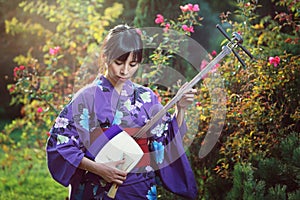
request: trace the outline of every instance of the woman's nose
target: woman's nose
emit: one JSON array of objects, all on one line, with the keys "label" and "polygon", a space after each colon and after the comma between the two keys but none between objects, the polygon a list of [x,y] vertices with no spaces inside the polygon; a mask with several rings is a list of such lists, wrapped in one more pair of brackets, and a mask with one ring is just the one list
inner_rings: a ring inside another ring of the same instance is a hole
[{"label": "woman's nose", "polygon": [[121,69],[121,74],[126,75],[128,74],[129,70],[129,64],[125,63],[124,63],[123,67]]}]

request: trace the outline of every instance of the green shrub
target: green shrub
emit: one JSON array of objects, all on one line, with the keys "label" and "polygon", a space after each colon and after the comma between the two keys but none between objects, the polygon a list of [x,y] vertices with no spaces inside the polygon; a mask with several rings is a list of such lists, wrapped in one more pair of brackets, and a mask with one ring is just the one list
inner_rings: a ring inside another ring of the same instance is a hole
[{"label": "green shrub", "polygon": [[[254,55],[254,59],[250,60],[240,52],[241,57],[245,60],[247,67],[243,67],[238,61],[231,56],[227,57],[218,69],[223,79],[227,95],[226,107],[227,107],[225,124],[220,138],[213,151],[203,159],[199,159],[198,153],[209,126],[213,112],[211,98],[207,86],[211,80],[207,79],[203,81],[198,100],[200,105],[193,112],[200,112],[199,119],[200,123],[196,138],[189,149],[191,162],[198,181],[200,199],[225,199],[226,195],[228,199],[252,199],[279,198],[283,196],[296,199],[300,191],[291,189],[290,185],[299,188],[299,182],[293,171],[293,178],[284,182],[279,179],[272,179],[271,171],[276,174],[283,174],[282,169],[276,170],[280,163],[288,161],[294,170],[299,170],[299,166],[295,165],[292,157],[284,155],[274,158],[274,151],[278,151],[278,144],[290,135],[292,131],[300,132],[300,98],[299,94],[300,72],[299,41],[299,22],[299,13],[296,8],[300,4],[289,1],[274,3],[275,7],[274,18],[267,16],[263,17],[258,14],[261,7],[254,1],[246,2],[238,1],[238,8],[235,12],[235,20],[231,18],[230,13],[222,13],[221,18],[229,33],[236,32],[241,33],[244,40],[243,44]],[[293,147],[292,143],[284,145],[288,150],[280,152],[292,153],[292,148],[296,150],[294,157],[298,156],[298,149]],[[270,162],[268,170],[260,171],[258,163]],[[270,179],[265,179],[257,175],[259,172],[263,174],[270,174]],[[277,161],[271,164],[272,159]],[[263,195],[258,191],[264,191]]]},{"label": "green shrub", "polygon": [[226,198],[231,200],[238,199],[278,199],[278,200],[285,199],[295,199],[300,197],[299,183],[300,183],[299,175],[300,169],[298,162],[300,145],[299,137],[299,133],[292,132],[283,140],[275,146],[271,154],[268,158],[257,157],[257,160],[253,161],[253,165],[249,163],[243,164],[239,163],[235,164],[233,172],[233,185]]},{"label": "green shrub", "polygon": [[[56,4],[43,1],[25,1],[19,4],[28,17],[21,19],[14,18],[5,21],[6,33],[14,35],[21,35],[26,38],[32,36],[41,41],[39,46],[35,46],[29,49],[27,55],[20,55],[13,59],[19,66],[14,68],[14,76],[16,83],[7,86],[12,96],[11,105],[16,104],[24,105],[21,111],[22,117],[14,120],[13,122],[5,127],[0,137],[0,141],[3,149],[25,147],[29,146],[44,147],[47,137],[47,133],[58,113],[62,108],[70,99],[73,92],[90,80],[83,79],[84,74],[77,74],[90,72],[88,67],[93,68],[96,72],[98,66],[88,66],[81,70],[77,71],[83,63],[86,56],[94,51],[96,46],[102,41],[105,35],[106,29],[122,12],[122,4],[116,3],[111,7],[104,8],[101,0],[80,2],[63,0],[55,2]],[[18,133],[18,140],[14,140],[12,137],[14,133]],[[38,23],[35,19],[37,15],[39,18]],[[83,78],[80,82],[79,78]]]},{"label": "green shrub", "polygon": [[[300,82],[300,61],[299,56],[287,51],[282,44],[285,38],[298,36],[293,29],[287,33],[282,31],[282,25],[278,22],[267,17],[259,18],[255,14],[255,10],[258,5],[250,3],[246,5],[240,4],[240,7],[244,6],[241,15],[247,19],[245,24],[240,24],[236,23],[232,24],[232,31],[241,31],[245,40],[245,45],[251,49],[255,58],[254,60],[246,60],[247,66],[244,70],[236,61],[230,58],[225,62],[220,70],[223,75],[226,87],[228,88],[228,97],[227,104],[228,110],[226,124],[224,131],[225,137],[222,138],[222,146],[220,149],[220,153],[225,159],[219,161],[220,167],[217,172],[225,177],[230,177],[229,172],[232,168],[234,163],[238,162],[242,163],[247,162],[258,155],[263,156],[268,156],[274,145],[283,138],[291,131],[299,129],[299,123],[300,95],[298,86]],[[281,62],[275,64],[269,61],[277,55]],[[295,44],[289,43],[289,49],[297,49]],[[258,23],[263,29],[258,29],[256,25],[251,23]],[[221,165],[226,167],[228,163],[230,168],[226,169]],[[296,13],[289,11],[297,17]]]},{"label": "green shrub", "polygon": [[[19,5],[25,17],[21,18],[14,17],[5,21],[6,33],[16,37],[20,36],[26,40],[33,37],[39,44],[30,48],[26,55],[20,55],[14,58],[14,62],[18,65],[13,70],[15,82],[7,87],[12,97],[11,104],[22,104],[21,117],[15,119],[2,130],[0,136],[1,178],[0,199],[65,199],[68,195],[66,189],[60,186],[52,180],[47,170],[44,150],[50,127],[61,109],[70,99],[72,94],[89,79],[85,79],[84,74],[92,69],[97,71],[97,65],[89,66],[83,66],[84,69],[77,71],[84,64],[86,55],[91,54],[104,38],[107,27],[117,19],[123,10],[123,6],[116,2],[110,7],[103,7],[103,0],[79,1],[60,0],[54,2],[39,0],[35,1],[23,1]],[[81,81],[75,77],[83,78]]]}]

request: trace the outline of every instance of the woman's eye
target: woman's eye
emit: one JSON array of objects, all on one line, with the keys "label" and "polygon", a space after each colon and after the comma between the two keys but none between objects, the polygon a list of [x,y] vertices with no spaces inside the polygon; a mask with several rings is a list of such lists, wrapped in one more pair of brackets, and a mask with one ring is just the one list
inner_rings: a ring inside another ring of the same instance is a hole
[{"label": "woman's eye", "polygon": [[130,66],[133,67],[134,67],[139,63],[135,61],[131,61],[133,62],[130,62]]},{"label": "woman's eye", "polygon": [[114,64],[121,65],[124,63],[120,61],[115,60],[117,61],[113,61],[116,63]]}]

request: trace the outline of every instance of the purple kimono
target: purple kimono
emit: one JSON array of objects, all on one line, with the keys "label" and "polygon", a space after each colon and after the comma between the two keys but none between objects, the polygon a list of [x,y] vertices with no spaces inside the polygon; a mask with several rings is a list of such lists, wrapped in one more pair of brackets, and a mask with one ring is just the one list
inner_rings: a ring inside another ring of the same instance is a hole
[{"label": "purple kimono", "polygon": [[[123,128],[132,127],[142,127],[162,107],[153,91],[147,88],[128,81],[124,85],[123,90],[118,94],[114,89],[110,82],[102,75],[92,83],[78,92],[73,99],[63,110],[57,118],[51,130],[47,145],[47,155],[48,167],[53,178],[60,183],[65,186],[71,185],[70,199],[110,199],[106,195],[112,183],[107,183],[99,176],[78,168],[81,161],[84,156],[94,160],[94,155],[89,152],[92,141],[90,133],[96,128],[100,127],[104,129],[116,126]],[[123,184],[119,186],[115,199],[157,199],[156,185],[161,184],[170,191],[179,195],[190,199],[194,199],[197,193],[197,189],[195,179],[182,145],[182,137],[186,131],[185,123],[179,128],[177,124],[176,118],[167,113],[147,134],[148,146],[151,153],[151,165],[135,167],[128,175]]]}]

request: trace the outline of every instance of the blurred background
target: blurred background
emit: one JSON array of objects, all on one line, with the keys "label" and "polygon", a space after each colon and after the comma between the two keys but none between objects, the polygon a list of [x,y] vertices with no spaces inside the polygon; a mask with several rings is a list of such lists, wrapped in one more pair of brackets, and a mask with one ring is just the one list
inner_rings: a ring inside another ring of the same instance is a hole
[{"label": "blurred background", "polygon": [[[201,16],[205,16],[205,20],[203,22],[204,27],[197,27],[195,33],[192,37],[196,40],[208,51],[218,49],[220,48],[220,41],[223,39],[219,32],[216,30],[215,25],[220,22],[219,16],[221,12],[234,10],[236,5],[233,0],[221,1],[211,1],[207,0],[189,1],[178,1],[132,0],[118,0],[120,1],[105,0],[102,5],[107,8],[116,2],[123,4],[124,10],[121,16],[109,26],[113,26],[120,23],[125,23],[139,27],[147,27],[156,26],[154,20],[157,13],[163,13],[166,18],[171,18],[177,16],[180,11],[179,9],[173,9],[188,3],[196,3],[201,4]],[[0,53],[1,57],[0,64],[1,68],[0,73],[0,89],[1,93],[0,110],[0,119],[1,123],[0,128],[3,128],[4,124],[15,118],[20,116],[20,111],[21,105],[9,106],[10,98],[6,84],[13,83],[13,69],[18,65],[13,61],[14,57],[20,54],[26,54],[29,48],[42,44],[44,41],[37,40],[35,36],[26,35],[18,33],[13,36],[11,34],[7,34],[5,28],[5,21],[16,17],[25,21],[30,18],[33,21],[41,23],[47,23],[42,17],[35,14],[31,14],[23,11],[18,5],[23,0],[0,0],[0,38],[1,42]],[[263,12],[267,14],[273,5],[265,1],[266,5]],[[54,30],[54,25],[49,24]],[[47,0],[50,3],[55,1]]]},{"label": "blurred background", "polygon": [[[108,30],[118,24],[123,23],[137,27],[167,27],[162,23],[154,23],[159,13],[180,32],[190,36],[201,44],[212,58],[221,51],[221,47],[224,43],[224,37],[216,28],[216,24],[220,24],[228,33],[239,32],[244,40],[244,46],[248,48],[254,56],[252,60],[240,53],[247,66],[242,66],[232,55],[227,57],[221,62],[217,70],[221,75],[221,79],[204,78],[197,86],[199,93],[187,116],[187,123],[191,128],[183,140],[190,145],[186,152],[196,177],[198,186],[199,199],[225,199],[229,200],[252,199],[277,199],[300,200],[300,86],[300,50],[299,46],[300,30],[300,0],[214,0],[186,0],[182,1],[162,0],[41,0],[0,0],[0,95],[0,199],[67,199],[68,189],[61,186],[52,179],[46,165],[45,145],[49,134],[49,130],[64,104],[68,103],[74,91],[74,82],[86,84],[91,81],[94,74],[95,66],[83,65],[87,56],[101,43]],[[190,70],[190,65],[172,54],[173,49],[171,45],[164,51],[146,51],[148,59],[153,62],[153,73],[144,73],[149,80],[161,74],[160,65],[172,66],[190,80],[196,73]],[[213,150],[204,158],[200,158],[198,154],[211,122],[212,114],[218,115],[212,107],[221,103],[226,107],[226,117],[221,136]],[[227,97],[226,102],[218,102],[210,96],[210,87],[217,86],[220,81],[224,86],[223,91]],[[163,105],[173,96],[168,89],[151,86],[161,98]],[[158,198],[166,200],[181,199],[162,188],[158,188]],[[188,4],[199,5],[200,11],[185,13],[179,7]],[[182,25],[188,23],[194,26],[194,32],[184,31]],[[185,21],[177,17],[184,15]],[[79,67],[83,75],[76,72]]]}]

